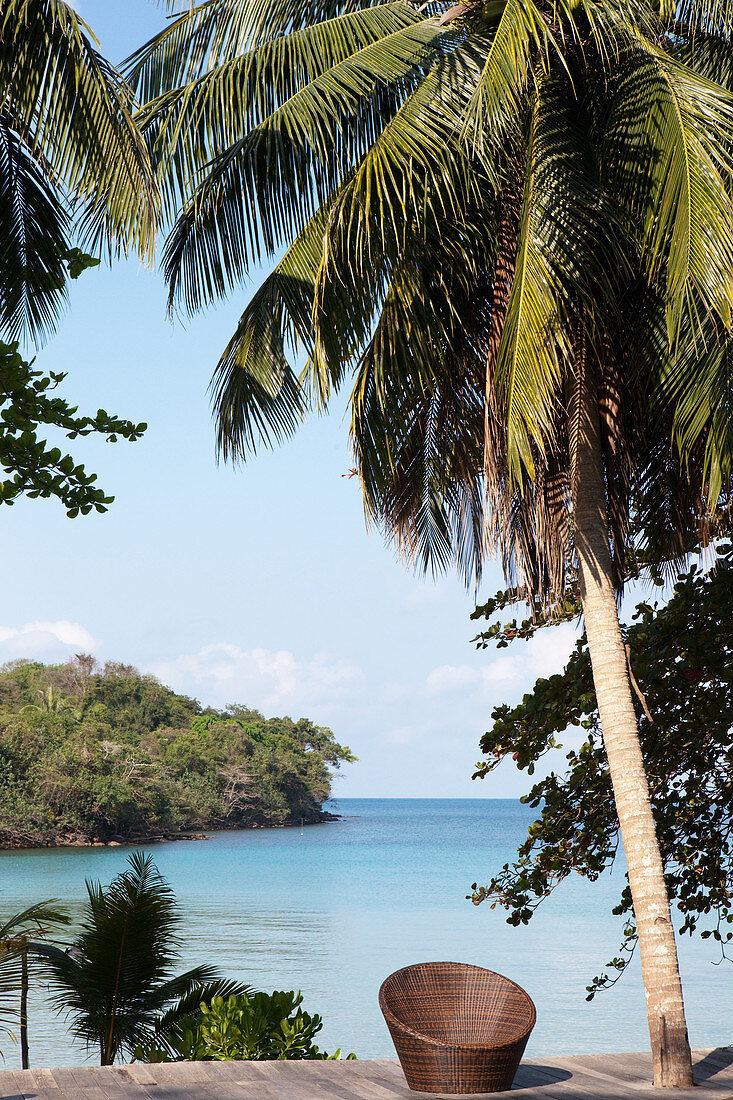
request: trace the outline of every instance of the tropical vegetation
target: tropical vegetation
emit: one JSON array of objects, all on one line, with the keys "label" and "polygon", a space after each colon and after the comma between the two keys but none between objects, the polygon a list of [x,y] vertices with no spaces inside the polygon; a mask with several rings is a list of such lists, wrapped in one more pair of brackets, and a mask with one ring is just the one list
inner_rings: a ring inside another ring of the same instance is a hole
[{"label": "tropical vegetation", "polygon": [[173,972],[180,955],[181,912],[171,889],[159,873],[150,856],[135,851],[128,859],[129,866],[104,889],[98,882],[86,881],[88,897],[76,939],[65,949],[43,943],[35,945],[35,952],[44,964],[58,1011],[71,1019],[70,1030],[90,1046],[98,1048],[101,1065],[113,1064],[118,1056],[132,1053],[137,1046],[163,1042],[166,1033],[204,1001],[246,992],[250,987],[221,978],[216,967],[204,963],[179,975]]},{"label": "tropical vegetation", "polygon": [[730,320],[733,301],[733,205],[731,198],[733,9],[727,0],[468,0],[453,4],[409,2],[210,0],[177,8],[163,31],[129,60],[127,75],[144,102],[140,115],[172,226],[164,256],[172,304],[195,310],[224,295],[266,256],[277,263],[247,305],[216,370],[214,388],[220,452],[231,461],[294,432],[310,410],[322,410],[350,378],[351,435],[367,512],[417,567],[441,569],[453,561],[478,580],[487,551],[499,551],[509,583],[544,607],[563,603],[569,576],[577,576],[602,733],[626,856],[640,949],[656,1084],[690,1086],[692,1071],[671,916],[617,609],[634,510],[643,541],[681,558],[691,530],[702,530],[731,470]]},{"label": "tropical vegetation", "polygon": [[[311,1015],[300,1008],[303,998],[300,992],[273,991],[270,995],[263,992],[232,994],[228,997],[214,996],[208,1003],[202,1002],[196,1012],[166,1034],[166,1047],[137,1047],[135,1057],[147,1062],[218,1060],[338,1060],[341,1055],[340,1049],[331,1055],[319,1049],[313,1041],[324,1025],[320,1015]],[[348,1058],[355,1059],[353,1052]]]},{"label": "tropical vegetation", "polygon": [[333,770],[354,757],[335,741],[332,732],[305,719],[265,718],[258,712],[236,704],[222,710],[202,707],[196,700],[176,693],[153,677],[116,661],[98,667],[93,657],[80,655],[65,664],[50,665],[24,660],[12,662],[0,671],[0,845],[7,847],[103,842],[169,837],[205,829],[310,823],[328,819],[321,806],[330,795]]},{"label": "tropical vegetation", "polygon": [[17,1026],[21,1050],[21,1068],[29,1068],[28,1011],[28,997],[32,976],[36,975],[36,958],[33,947],[36,943],[71,922],[67,912],[55,898],[33,904],[21,912],[11,915],[0,927],[0,1037],[16,1038],[13,1028]]},{"label": "tropical vegetation", "polygon": [[62,504],[69,519],[92,511],[105,512],[113,499],[96,485],[97,475],[89,472],[70,455],[48,441],[48,429],[60,431],[71,440],[94,433],[102,435],[108,442],[116,442],[120,437],[135,442],[148,426],[122,420],[100,409],[95,416],[80,416],[77,409],[54,392],[66,377],[64,373],[39,371],[21,356],[17,344],[0,343],[0,464],[6,477],[0,483],[0,504],[13,505],[22,495],[31,498],[54,498]]},{"label": "tropical vegetation", "polygon": [[[623,633],[633,683],[641,743],[668,888],[682,933],[697,933],[718,945],[722,957],[729,959],[733,933],[733,582],[733,543],[720,543],[714,563],[698,563],[677,577],[670,599],[662,605],[641,601]],[[510,924],[528,923],[539,904],[573,872],[594,881],[619,859],[619,826],[603,744],[586,637],[582,636],[563,673],[539,680],[518,705],[494,708],[491,728],[480,742],[486,758],[477,765],[476,777],[484,777],[509,756],[530,775],[546,756],[556,766],[535,784],[522,800],[539,811],[513,864],[506,864],[486,885],[473,887],[472,901],[506,907]],[[637,942],[631,894],[627,883],[613,911],[623,919],[622,948],[588,986],[588,998],[617,981],[632,958]],[[480,647],[512,644],[554,624],[535,621],[494,623],[477,637]],[[565,738],[574,743],[562,765],[555,763]],[[495,617],[497,599],[477,610],[477,616]],[[566,619],[578,611],[569,600]]]},{"label": "tropical vegetation", "polygon": [[37,343],[54,330],[68,294],[68,280],[97,262],[82,249],[112,253],[134,250],[151,257],[157,225],[157,195],[146,146],[133,119],[134,96],[119,72],[99,53],[96,37],[74,8],[61,0],[0,0],[0,234],[0,336],[10,342],[27,338]]},{"label": "tropical vegetation", "polygon": [[134,95],[118,71],[102,57],[92,31],[72,6],[60,0],[0,0],[0,367],[0,462],[6,478],[0,481],[0,504],[11,504],[21,495],[59,499],[70,518],[95,510],[103,513],[113,498],[94,484],[97,478],[46,438],[48,429],[72,439],[98,432],[109,442],[137,439],[146,428],[99,410],[95,416],[77,416],[77,409],[55,394],[66,375],[38,370],[19,353],[20,344],[40,345],[55,328],[68,298],[68,283],[101,262],[83,249],[112,254],[135,252],[152,259],[158,216],[157,193],[146,145],[133,119]]}]

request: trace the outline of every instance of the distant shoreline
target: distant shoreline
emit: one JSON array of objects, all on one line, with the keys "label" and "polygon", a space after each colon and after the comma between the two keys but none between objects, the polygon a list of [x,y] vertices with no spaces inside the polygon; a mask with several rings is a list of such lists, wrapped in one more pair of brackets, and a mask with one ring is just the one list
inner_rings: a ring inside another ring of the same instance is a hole
[{"label": "distant shoreline", "polygon": [[200,830],[183,830],[179,832],[162,833],[158,831],[149,833],[140,833],[128,836],[115,835],[103,840],[95,837],[87,838],[75,834],[65,839],[57,834],[50,835],[47,839],[20,838],[17,842],[0,841],[0,851],[58,850],[84,848],[105,848],[128,847],[171,842],[194,841],[213,839],[212,833],[247,831],[261,829],[295,828],[336,822],[342,819],[341,815],[322,810],[319,819],[301,821],[242,823],[230,824],[216,822]]}]

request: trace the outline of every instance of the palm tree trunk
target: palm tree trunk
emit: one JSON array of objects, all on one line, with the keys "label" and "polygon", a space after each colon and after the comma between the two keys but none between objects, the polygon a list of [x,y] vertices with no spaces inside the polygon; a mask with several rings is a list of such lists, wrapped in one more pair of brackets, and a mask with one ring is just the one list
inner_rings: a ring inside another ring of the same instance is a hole
[{"label": "palm tree trunk", "polygon": [[20,1037],[22,1069],[29,1069],[28,1022],[27,1012],[28,1008],[28,990],[29,986],[28,965],[28,947],[25,943],[22,948],[21,961],[20,1019]]},{"label": "palm tree trunk", "polygon": [[596,388],[591,365],[579,364],[583,377],[578,402],[572,483],[576,549],[579,572],[579,584],[602,732],[627,864],[638,938],[653,1062],[654,1085],[670,1087],[690,1087],[693,1083],[690,1051],[670,908],[639,738],[615,596],[606,509],[602,450]]}]

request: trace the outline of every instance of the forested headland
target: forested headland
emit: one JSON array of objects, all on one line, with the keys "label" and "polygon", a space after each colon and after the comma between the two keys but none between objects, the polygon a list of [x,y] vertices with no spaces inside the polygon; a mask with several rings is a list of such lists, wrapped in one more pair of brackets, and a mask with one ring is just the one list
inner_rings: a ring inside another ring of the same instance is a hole
[{"label": "forested headland", "polygon": [[330,818],[321,805],[330,795],[333,769],[354,759],[348,748],[337,743],[332,732],[305,719],[265,718],[257,711],[236,704],[219,711],[178,693],[129,665],[109,661],[100,667],[92,656],[79,655],[66,664],[51,665],[20,659],[0,668],[0,848],[139,841],[180,836],[201,830],[314,823]]}]

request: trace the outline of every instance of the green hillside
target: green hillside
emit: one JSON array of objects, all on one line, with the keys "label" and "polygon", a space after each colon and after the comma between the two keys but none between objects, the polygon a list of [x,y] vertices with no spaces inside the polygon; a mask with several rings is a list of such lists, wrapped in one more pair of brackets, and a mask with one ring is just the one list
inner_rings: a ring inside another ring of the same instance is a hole
[{"label": "green hillside", "polygon": [[330,796],[332,770],[354,759],[347,748],[336,743],[332,732],[305,719],[265,718],[257,711],[234,705],[221,711],[207,708],[127,665],[110,661],[100,668],[92,658],[81,654],[63,666],[20,660],[0,669],[0,848],[142,840],[204,830],[318,822],[327,818],[321,803]]}]

